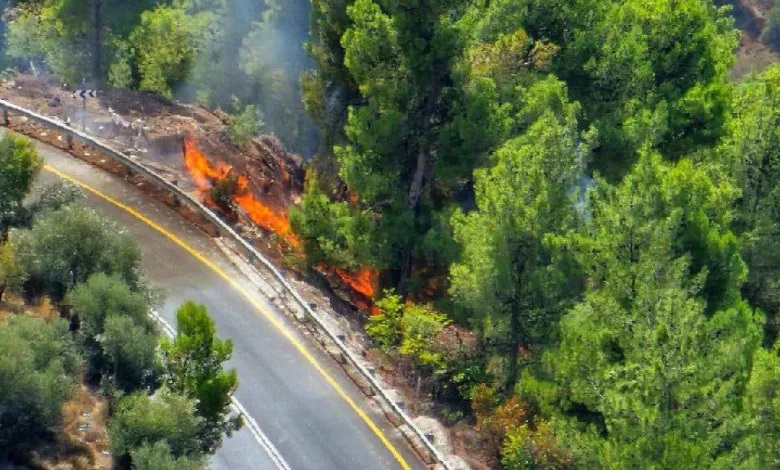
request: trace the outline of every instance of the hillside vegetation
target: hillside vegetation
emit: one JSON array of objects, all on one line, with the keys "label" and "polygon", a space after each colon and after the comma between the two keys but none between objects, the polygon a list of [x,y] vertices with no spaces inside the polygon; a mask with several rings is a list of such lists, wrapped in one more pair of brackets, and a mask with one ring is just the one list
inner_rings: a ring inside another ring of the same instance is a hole
[{"label": "hillside vegetation", "polygon": [[[413,363],[412,372],[427,378],[430,393],[449,408],[445,416],[475,415],[477,428],[505,468],[769,468],[779,463],[776,381],[778,377],[778,214],[775,209],[779,67],[736,83],[729,80],[739,36],[729,10],[704,0],[596,1],[507,0],[483,2],[320,0],[314,2],[312,53],[319,67],[304,79],[305,98],[329,144],[309,180],[307,197],[291,218],[313,263],[326,262],[353,269],[365,265],[381,270],[385,296],[378,304],[383,313],[369,320],[368,332],[388,355]],[[465,356],[436,342],[451,323],[477,332],[477,345]],[[328,198],[334,184],[347,186],[349,202]]]},{"label": "hillside vegetation", "polygon": [[[375,310],[364,325],[377,350],[400,369],[420,395],[429,397],[443,420],[473,424],[493,465],[508,468],[775,468],[780,466],[780,174],[780,65],[733,68],[740,41],[732,6],[710,0],[337,0],[243,2],[235,0],[118,1],[32,0],[10,3],[5,41],[8,64],[27,69],[44,67],[66,82],[130,87],[229,109],[234,116],[228,135],[238,147],[264,125],[310,158],[304,200],[290,213],[290,222],[311,269],[327,266],[342,272],[376,274]],[[128,282],[128,300],[139,286],[131,249],[110,260],[97,257],[93,268],[114,275],[93,280],[91,271],[72,281],[54,267],[22,262],[30,275],[52,271],[58,278],[32,286],[59,302],[80,283]],[[119,451],[139,459],[152,455],[189,456],[195,451],[190,438],[201,426],[189,421],[168,443],[132,451],[141,441],[113,432]],[[144,423],[164,405],[173,415],[187,411],[186,392],[166,384],[171,396],[157,403],[133,394],[118,411],[123,423]],[[14,244],[34,249],[52,227],[64,224],[71,208],[43,217]],[[766,27],[751,40],[775,43],[776,9],[766,13]],[[127,325],[100,319],[94,328],[119,331]],[[138,384],[141,376],[116,377],[117,384]]]}]

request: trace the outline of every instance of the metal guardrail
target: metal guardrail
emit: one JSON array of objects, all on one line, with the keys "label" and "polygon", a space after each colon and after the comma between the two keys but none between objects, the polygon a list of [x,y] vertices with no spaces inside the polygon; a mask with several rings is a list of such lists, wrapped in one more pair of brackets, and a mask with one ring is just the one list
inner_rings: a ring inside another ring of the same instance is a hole
[{"label": "metal guardrail", "polygon": [[229,238],[238,244],[249,258],[260,262],[276,279],[294,299],[307,315],[339,349],[352,366],[355,367],[387,405],[395,412],[423,444],[431,456],[447,470],[453,470],[452,466],[447,463],[442,455],[399,405],[395,402],[374,377],[357,359],[341,340],[334,334],[275,266],[213,212],[193,197],[151,169],[144,166],[123,153],[87,134],[71,127],[62,122],[23,108],[5,100],[0,100],[3,117],[2,124],[9,126],[9,112],[24,116],[37,123],[63,134],[69,139],[74,139],[99,150],[154,183],[160,185],[203,215],[209,222],[213,224],[221,235]]}]

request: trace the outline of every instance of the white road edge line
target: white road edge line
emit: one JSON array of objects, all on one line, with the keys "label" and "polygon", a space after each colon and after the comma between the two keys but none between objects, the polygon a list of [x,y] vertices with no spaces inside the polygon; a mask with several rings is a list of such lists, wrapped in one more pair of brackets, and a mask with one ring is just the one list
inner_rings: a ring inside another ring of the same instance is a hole
[{"label": "white road edge line", "polygon": [[[263,448],[268,455],[279,470],[292,470],[270,440],[261,429],[254,418],[250,415],[241,403],[233,396],[231,396],[231,409],[243,417],[244,422],[256,440]],[[153,320],[159,324],[165,334],[171,338],[175,338],[175,330],[166,320],[161,317],[157,311],[151,310],[149,315]]]}]

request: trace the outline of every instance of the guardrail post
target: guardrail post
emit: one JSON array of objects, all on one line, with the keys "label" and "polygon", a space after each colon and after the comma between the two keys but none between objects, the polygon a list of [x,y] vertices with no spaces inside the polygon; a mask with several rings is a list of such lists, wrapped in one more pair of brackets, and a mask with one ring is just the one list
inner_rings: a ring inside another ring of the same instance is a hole
[{"label": "guardrail post", "polygon": [[73,150],[73,138],[70,134],[66,134],[66,144],[68,152]]},{"label": "guardrail post", "polygon": [[9,118],[9,114],[7,109],[5,108],[3,108],[3,125],[5,126],[9,126],[10,123]]}]

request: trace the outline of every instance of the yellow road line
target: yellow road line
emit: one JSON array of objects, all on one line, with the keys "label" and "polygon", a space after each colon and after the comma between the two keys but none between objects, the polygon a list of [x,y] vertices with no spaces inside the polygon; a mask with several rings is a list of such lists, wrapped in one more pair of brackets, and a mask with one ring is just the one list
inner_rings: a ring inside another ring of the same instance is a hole
[{"label": "yellow road line", "polygon": [[411,468],[397,449],[386,437],[382,431],[331,376],[323,368],[299,340],[295,338],[284,326],[281,321],[261,304],[246,290],[217,266],[174,234],[165,229],[131,207],[105,194],[99,190],[64,173],[49,165],[44,165],[44,169],[76,185],[127,212],[162,234],[201,262],[230,284],[250,302],[254,308],[276,327],[279,332],[286,338],[323,377],[361,418],[392,454],[404,470],[410,470]]}]

